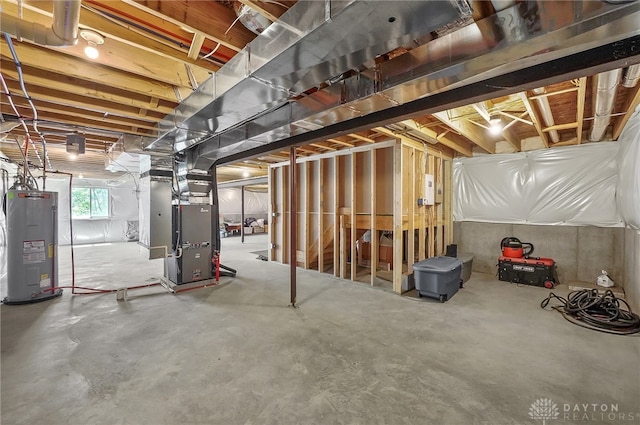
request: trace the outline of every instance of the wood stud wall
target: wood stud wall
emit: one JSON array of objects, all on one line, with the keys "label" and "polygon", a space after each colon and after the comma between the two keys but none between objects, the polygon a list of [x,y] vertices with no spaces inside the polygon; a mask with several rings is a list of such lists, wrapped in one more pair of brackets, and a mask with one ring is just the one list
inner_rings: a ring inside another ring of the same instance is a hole
[{"label": "wood stud wall", "polygon": [[[298,159],[298,243],[297,262],[298,266],[354,281],[365,282],[373,286],[389,285],[395,293],[401,293],[403,276],[412,272],[413,264],[426,258],[443,254],[447,244],[453,242],[451,158],[443,155],[431,147],[404,139],[377,143]],[[289,161],[271,165],[269,170],[270,224],[270,261],[287,263],[289,223],[288,208]],[[442,202],[432,206],[419,206],[416,200],[424,196],[424,173],[434,174],[436,186],[443,187]],[[379,260],[380,235],[382,231],[393,232],[393,260],[391,264]],[[356,243],[367,230],[371,230],[370,259],[362,262],[363,253],[358,251]]]}]

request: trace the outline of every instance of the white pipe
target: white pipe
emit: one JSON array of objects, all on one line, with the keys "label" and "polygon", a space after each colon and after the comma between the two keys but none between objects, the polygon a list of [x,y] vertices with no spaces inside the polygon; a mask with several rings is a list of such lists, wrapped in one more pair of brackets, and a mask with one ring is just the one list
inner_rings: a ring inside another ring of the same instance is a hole
[{"label": "white pipe", "polygon": [[636,64],[626,68],[623,76],[622,85],[627,88],[631,88],[635,87],[640,79],[640,64]]},{"label": "white pipe", "polygon": [[7,33],[14,37],[30,41],[43,46],[66,46],[75,45],[78,40],[78,28],[81,4],[81,0],[55,0],[53,6],[53,20],[51,28],[40,24],[32,22],[27,22],[18,18],[4,14],[0,14],[0,26],[3,32]]},{"label": "white pipe", "polygon": [[609,125],[616,95],[616,90],[620,81],[621,73],[621,69],[617,69],[597,74],[594,78],[594,86],[596,90],[594,98],[594,117],[589,138],[590,141],[600,141],[604,136],[606,129]]},{"label": "white pipe", "polygon": [[[550,127],[556,124],[555,123],[549,102],[547,96],[544,96],[536,98],[541,114],[543,120],[546,127]],[[556,144],[560,140],[558,132],[555,130],[548,132],[552,142]],[[544,87],[533,89],[534,94],[539,95],[544,94],[546,91]]]}]

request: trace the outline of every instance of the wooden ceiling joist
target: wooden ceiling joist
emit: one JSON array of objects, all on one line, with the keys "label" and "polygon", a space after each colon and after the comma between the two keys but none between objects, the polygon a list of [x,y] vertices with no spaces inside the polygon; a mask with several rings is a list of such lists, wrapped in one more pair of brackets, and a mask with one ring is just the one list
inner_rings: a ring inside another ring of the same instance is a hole
[{"label": "wooden ceiling joist", "polygon": [[587,77],[583,77],[579,79],[579,82],[576,105],[576,120],[577,124],[576,133],[576,140],[577,144],[582,144],[582,138],[584,119],[584,111],[585,107],[586,93]]},{"label": "wooden ceiling joist", "polygon": [[[29,86],[28,89],[29,94],[32,99],[46,101],[57,104],[82,108],[85,108],[90,111],[95,111],[112,114],[117,116],[135,118],[139,117],[139,108],[116,104],[111,102],[88,98],[85,97],[34,86]],[[16,100],[23,97],[17,82],[8,80],[7,84],[14,97]],[[150,113],[146,115],[159,119],[156,113]]]},{"label": "wooden ceiling joist", "polygon": [[[15,43],[15,49],[21,63],[36,68],[56,73],[63,69],[69,76],[101,84],[109,84],[131,92],[149,96],[153,96],[173,102],[178,101],[172,85],[106,67],[70,56],[62,55],[54,51],[26,43]],[[3,39],[0,43],[0,54],[3,58],[3,62],[7,60],[14,61],[6,43]]]},{"label": "wooden ceiling joist", "polygon": [[[151,97],[129,92],[103,84],[99,84],[68,76],[22,65],[24,78],[27,82],[26,86],[31,96],[35,91],[49,97],[49,100],[62,104],[67,104],[69,95],[77,99],[86,99],[86,103],[90,108],[94,103],[92,99],[109,102],[112,108],[107,112],[114,113],[119,108],[112,103],[124,105],[129,112],[138,109],[149,109],[147,116],[160,119],[173,111],[177,103],[164,100],[160,101],[157,97]],[[8,79],[18,82],[18,73],[15,68],[7,64],[2,67],[2,74]],[[81,106],[85,100],[80,100],[80,103],[73,106]],[[16,93],[21,93],[21,88],[17,86]],[[96,102],[96,110],[102,110]],[[58,102],[51,98],[57,96]]]},{"label": "wooden ceiling joist", "polygon": [[489,153],[495,153],[495,142],[488,137],[486,133],[481,130],[471,126],[462,120],[451,120],[446,111],[433,114],[433,117],[450,127],[456,130],[461,135]]},{"label": "wooden ceiling joist", "polygon": [[624,106],[624,114],[618,118],[614,124],[612,136],[613,140],[617,140],[620,136],[625,126],[636,109],[640,104],[640,82],[633,89],[629,90]]},{"label": "wooden ceiling joist", "polygon": [[[93,30],[104,36],[108,40],[113,40],[164,58],[192,65],[207,71],[217,71],[221,66],[209,61],[192,59],[187,56],[186,49],[175,43],[171,45],[151,37],[149,33],[142,35],[140,29],[124,23],[118,23],[113,19],[88,9],[85,5],[80,12],[79,27]],[[44,20],[37,15],[40,15],[47,18],[49,23],[52,16],[53,2],[37,0],[22,0],[22,18],[28,21],[38,22]],[[18,5],[12,1],[2,0],[3,13],[18,17]],[[48,25],[45,21],[41,23]],[[79,44],[83,44],[81,40]]]},{"label": "wooden ceiling joist", "polygon": [[199,32],[211,39],[235,51],[240,51],[251,41],[255,38],[254,34],[242,25],[236,24],[230,27],[230,23],[234,22],[237,17],[232,9],[217,1],[199,1],[177,0],[168,1],[156,0],[122,0],[127,4],[148,13],[169,21],[176,25],[186,28],[194,33]]},{"label": "wooden ceiling joist", "polygon": [[533,107],[526,92],[520,92],[518,94],[535,128],[545,147],[549,148],[549,138],[547,133],[542,130],[541,119],[537,114],[536,110]]},{"label": "wooden ceiling joist", "polygon": [[470,157],[472,156],[472,150],[470,144],[460,140],[453,140],[452,135],[439,135],[434,129],[423,126],[412,120],[403,120],[401,123],[409,128],[419,132],[425,136],[444,145],[465,156]]}]

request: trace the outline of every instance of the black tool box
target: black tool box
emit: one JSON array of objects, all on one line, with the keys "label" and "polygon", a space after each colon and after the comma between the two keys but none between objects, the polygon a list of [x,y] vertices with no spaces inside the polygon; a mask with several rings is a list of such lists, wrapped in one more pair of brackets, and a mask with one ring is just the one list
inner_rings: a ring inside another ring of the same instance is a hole
[{"label": "black tool box", "polygon": [[555,263],[553,259],[536,257],[524,258],[513,258],[501,256],[498,262],[498,272],[499,280],[508,282],[549,288],[553,288],[558,282]]}]

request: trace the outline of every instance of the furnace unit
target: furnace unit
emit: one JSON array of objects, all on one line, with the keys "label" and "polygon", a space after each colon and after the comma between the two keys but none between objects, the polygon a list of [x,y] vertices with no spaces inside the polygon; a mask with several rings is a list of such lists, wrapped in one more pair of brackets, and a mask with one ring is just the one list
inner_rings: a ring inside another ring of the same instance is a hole
[{"label": "furnace unit", "polygon": [[7,247],[8,251],[7,270],[7,297],[2,301],[6,304],[21,304],[41,301],[61,295],[62,289],[53,290],[58,284],[57,243],[58,236],[57,217],[57,192],[49,192],[22,190],[9,190],[6,195],[5,211],[7,226]]},{"label": "furnace unit", "polygon": [[166,276],[173,284],[179,285],[212,278],[211,215],[211,205],[172,205],[172,256],[166,259],[168,276]]}]

